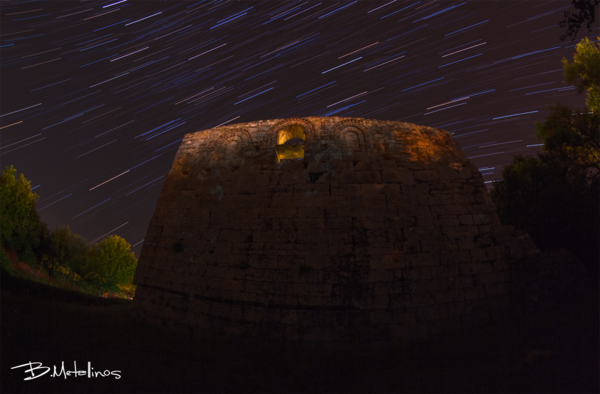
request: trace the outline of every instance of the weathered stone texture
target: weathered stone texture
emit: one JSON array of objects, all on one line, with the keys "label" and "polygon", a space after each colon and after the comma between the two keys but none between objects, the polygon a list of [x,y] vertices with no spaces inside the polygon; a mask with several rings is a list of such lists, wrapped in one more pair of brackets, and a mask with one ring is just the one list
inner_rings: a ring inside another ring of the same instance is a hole
[{"label": "weathered stone texture", "polygon": [[[326,118],[308,117],[230,125],[186,135],[174,161],[147,232],[134,281],[137,287],[133,311],[151,322],[176,326],[192,332],[299,341],[336,342],[411,341],[441,332],[499,318],[509,306],[510,265],[519,258],[540,252],[526,234],[501,225],[480,175],[446,131],[406,123],[355,118]],[[281,129],[292,130],[299,124],[305,131],[304,158],[278,161],[276,147]]]}]

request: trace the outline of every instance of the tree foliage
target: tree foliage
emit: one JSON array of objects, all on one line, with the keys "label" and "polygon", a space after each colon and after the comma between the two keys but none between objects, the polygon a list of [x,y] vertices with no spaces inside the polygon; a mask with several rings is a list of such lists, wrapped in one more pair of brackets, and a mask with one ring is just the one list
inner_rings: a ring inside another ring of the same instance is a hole
[{"label": "tree foliage", "polygon": [[57,226],[52,232],[50,236],[50,247],[46,254],[49,264],[49,268],[60,266],[66,266],[70,270],[80,274],[83,272],[86,262],[87,255],[89,247],[87,246],[85,238],[77,234],[73,233],[68,226]]},{"label": "tree foliage", "polygon": [[[564,176],[567,170],[561,162],[548,155],[540,155],[539,159],[534,157],[517,155],[513,159],[512,163],[503,170],[503,180],[495,184],[491,192],[491,196],[496,205],[497,214],[505,221],[520,228],[525,228],[529,233],[533,228],[530,223],[547,223],[556,220],[557,216],[548,215],[547,207],[540,203],[540,197],[549,194],[552,200],[561,196],[560,200],[568,202],[569,188]],[[534,240],[539,248],[546,249],[553,244],[552,237],[546,239],[542,237]],[[542,228],[555,227],[557,226],[545,226]]]},{"label": "tree foliage", "polygon": [[586,108],[582,110],[577,110],[567,106],[557,104],[553,106],[549,106],[550,114],[544,123],[536,123],[537,132],[535,137],[544,142],[543,151],[559,158],[569,169],[568,174],[573,177],[583,172],[591,173],[593,177],[597,177],[600,172],[600,113],[589,113]]},{"label": "tree foliage", "polygon": [[588,32],[591,32],[590,27],[595,21],[596,17],[596,9],[599,3],[600,5],[600,0],[573,0],[572,4],[579,12],[576,14],[569,11],[564,11],[565,19],[558,24],[562,28],[568,25],[568,29],[566,33],[559,38],[563,41],[567,36],[572,36],[573,41],[584,23],[587,23]]},{"label": "tree foliage", "polygon": [[[587,93],[586,106],[595,113],[600,113],[600,44],[596,45],[588,40],[588,38],[584,38],[576,47],[576,52],[574,55],[573,63],[569,63],[566,58],[562,58],[563,70],[563,74],[566,79],[566,83],[573,83],[579,88],[579,95],[586,89]],[[600,36],[596,38],[600,41]]]},{"label": "tree foliage", "polygon": [[32,192],[30,183],[22,173],[18,179],[15,175],[16,169],[11,165],[5,169],[0,177],[0,240],[2,244],[20,253],[32,254],[33,248],[37,247],[40,241],[38,233],[41,226],[40,218],[36,210],[35,204],[39,197],[36,193]]},{"label": "tree foliage", "polygon": [[87,256],[86,273],[86,277],[91,278],[95,278],[103,282],[107,285],[128,284],[132,283],[137,263],[134,252],[130,250],[131,246],[125,239],[115,235],[106,238],[98,244],[93,245],[90,249]]},{"label": "tree foliage", "polygon": [[588,105],[596,107],[592,113],[587,106],[580,110],[558,104],[549,107],[550,113],[545,122],[536,124],[536,137],[544,142],[543,152],[536,157],[516,156],[511,164],[504,168],[502,181],[495,183],[491,196],[496,205],[498,214],[503,223],[525,229],[541,250],[565,247],[581,260],[594,273],[599,273],[600,253],[600,112],[597,108],[598,102],[600,52],[585,39],[577,46],[573,64],[563,58],[563,74],[568,82],[576,82],[581,92],[586,88]]},{"label": "tree foliage", "polygon": [[5,252],[8,248],[16,253],[20,261],[35,267],[38,272],[42,269],[55,279],[59,278],[80,284],[83,279],[88,289],[115,290],[131,298],[135,290],[132,280],[137,266],[137,261],[129,243],[119,236],[110,236],[98,244],[88,246],[84,238],[72,232],[69,226],[57,226],[52,232],[40,219],[35,206],[39,196],[31,191],[31,184],[22,173],[18,179],[15,174],[17,169],[9,165],[0,176],[0,265],[3,270],[11,272],[13,268]]},{"label": "tree foliage", "polygon": [[496,205],[497,212],[503,224],[510,224],[526,230],[541,251],[564,247],[568,249],[591,269],[597,272],[598,268],[599,253],[600,203],[599,205],[600,183],[597,179],[588,186],[582,173],[577,176],[568,176],[569,166],[559,156],[542,152],[537,158],[530,156],[524,157],[520,155],[516,156],[511,164],[503,170],[503,180],[495,184],[490,196]]}]

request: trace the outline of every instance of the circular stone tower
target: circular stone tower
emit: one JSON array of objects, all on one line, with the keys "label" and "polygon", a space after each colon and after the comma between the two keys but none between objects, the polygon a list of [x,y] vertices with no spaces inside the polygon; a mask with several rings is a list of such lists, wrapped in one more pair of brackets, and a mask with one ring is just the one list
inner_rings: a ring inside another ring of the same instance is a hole
[{"label": "circular stone tower", "polygon": [[354,343],[410,341],[492,320],[509,308],[509,266],[512,261],[538,251],[525,233],[517,234],[512,226],[501,226],[479,171],[465,157],[448,131],[401,122],[331,117],[304,117],[228,125],[185,135],[160,196],[145,239],[134,281],[138,288],[132,305],[135,317],[199,335],[212,334],[311,342]]}]

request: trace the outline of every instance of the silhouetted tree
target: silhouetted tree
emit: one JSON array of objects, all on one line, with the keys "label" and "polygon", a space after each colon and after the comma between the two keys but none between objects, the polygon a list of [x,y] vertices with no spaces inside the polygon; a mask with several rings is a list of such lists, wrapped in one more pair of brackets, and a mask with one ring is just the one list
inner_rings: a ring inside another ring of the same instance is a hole
[{"label": "silhouetted tree", "polygon": [[569,106],[557,104],[548,106],[551,112],[544,123],[536,123],[536,138],[544,142],[543,151],[559,158],[569,168],[569,175],[575,176],[585,171],[589,176],[591,181],[600,175],[600,113],[590,113],[586,107],[582,110],[576,110]]},{"label": "silhouetted tree", "polygon": [[598,90],[600,83],[597,70],[600,63],[600,51],[585,39],[577,45],[574,63],[570,64],[563,58],[563,74],[569,83],[576,81],[581,93],[584,87],[587,91],[587,103],[595,108],[593,112],[586,106],[581,111],[559,104],[547,107],[552,111],[544,123],[536,123],[536,137],[544,142],[543,152],[534,157],[515,156],[514,161],[503,170],[503,180],[495,184],[491,194],[501,221],[526,230],[540,249],[545,250],[564,247],[576,256],[594,273],[598,275],[600,260],[600,112],[597,107]]},{"label": "silhouetted tree", "polygon": [[565,19],[558,24],[562,28],[568,25],[568,29],[566,33],[559,38],[563,41],[566,37],[571,36],[573,41],[582,25],[587,22],[588,33],[592,31],[588,28],[596,21],[596,7],[600,4],[600,0],[573,0],[572,5],[579,11],[578,14],[572,13],[569,11],[564,11]]},{"label": "silhouetted tree", "polygon": [[584,173],[569,175],[569,166],[557,155],[542,152],[537,158],[531,156],[523,157],[519,155],[515,157],[512,163],[503,170],[503,180],[494,184],[491,195],[502,223],[512,225],[526,230],[541,251],[564,247],[576,256],[593,272],[598,273],[600,225],[600,183],[598,178],[591,184],[587,184]]}]

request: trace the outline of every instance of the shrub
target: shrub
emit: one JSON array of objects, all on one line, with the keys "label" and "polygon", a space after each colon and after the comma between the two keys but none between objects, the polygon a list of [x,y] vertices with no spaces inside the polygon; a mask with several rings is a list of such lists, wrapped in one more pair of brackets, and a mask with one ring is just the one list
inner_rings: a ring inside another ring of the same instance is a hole
[{"label": "shrub", "polygon": [[137,263],[134,252],[130,250],[131,246],[127,241],[118,236],[109,236],[99,243],[94,245],[90,248],[87,256],[87,260],[84,272],[84,279],[97,280],[102,282],[107,286],[115,286],[118,284],[128,284],[132,283]]},{"label": "shrub", "polygon": [[39,232],[41,225],[40,219],[35,207],[35,204],[39,196],[31,191],[30,181],[28,181],[22,173],[18,179],[15,175],[16,169],[11,165],[4,170],[0,177],[0,243],[5,246],[15,251],[19,257],[27,250],[27,258],[31,259],[30,252],[39,245],[40,241]]},{"label": "shrub", "polygon": [[48,252],[49,266],[51,268],[59,266],[65,266],[72,272],[80,273],[85,269],[86,259],[89,248],[86,244],[86,240],[81,236],[72,232],[68,226],[57,226],[52,232],[50,236],[50,243]]}]

